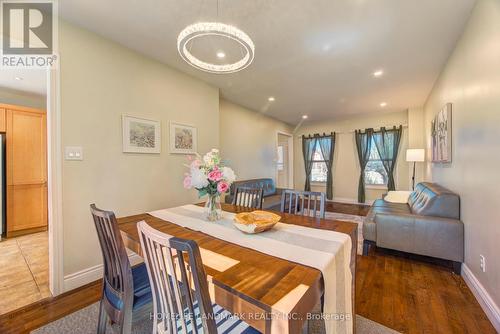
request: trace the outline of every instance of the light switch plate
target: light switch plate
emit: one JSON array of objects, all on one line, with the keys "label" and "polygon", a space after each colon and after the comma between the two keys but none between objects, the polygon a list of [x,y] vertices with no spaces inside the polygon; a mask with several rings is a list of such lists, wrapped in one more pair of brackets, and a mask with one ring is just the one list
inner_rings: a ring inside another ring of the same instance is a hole
[{"label": "light switch plate", "polygon": [[83,149],[82,147],[70,146],[66,147],[65,148],[65,160],[68,160],[79,161],[83,160]]}]

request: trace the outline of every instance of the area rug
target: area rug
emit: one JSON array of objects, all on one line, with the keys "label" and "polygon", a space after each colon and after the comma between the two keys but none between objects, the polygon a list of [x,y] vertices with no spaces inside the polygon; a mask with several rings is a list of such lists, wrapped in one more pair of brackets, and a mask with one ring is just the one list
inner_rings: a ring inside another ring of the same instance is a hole
[{"label": "area rug", "polygon": [[[99,308],[99,303],[95,303],[89,306],[31,332],[34,334],[95,334],[96,330]],[[398,334],[398,332],[384,326],[375,322],[357,315],[356,318],[356,334]],[[135,319],[132,330],[132,334],[147,334],[152,333],[152,323],[149,319],[149,312],[145,312],[148,314],[139,319]],[[308,333],[311,334],[320,334],[324,333],[324,326],[318,324],[310,323]],[[115,330],[109,325],[105,334],[114,334]]]},{"label": "area rug", "polygon": [[[57,334],[61,333],[84,334],[94,334],[96,330],[98,315],[98,302],[33,331],[30,333],[37,334]],[[375,322],[370,320],[356,314],[356,334],[395,334],[400,333]],[[345,214],[330,212],[325,212],[325,219],[346,221],[358,224],[358,237],[357,250],[358,254],[362,254],[363,238],[362,229],[364,218],[363,216]],[[134,324],[132,330],[134,334],[152,333],[152,326],[148,317],[134,320]],[[324,333],[324,327],[323,323],[310,321],[308,333],[313,334],[320,334]],[[108,326],[106,334],[114,334],[115,332],[112,327]]]},{"label": "area rug", "polygon": [[363,230],[362,232],[363,222],[365,217],[362,216],[345,214],[332,212],[326,212],[325,214],[325,218],[328,219],[333,220],[337,220],[351,222],[358,224],[358,233],[357,248],[357,252],[360,256],[362,254],[363,246]]}]

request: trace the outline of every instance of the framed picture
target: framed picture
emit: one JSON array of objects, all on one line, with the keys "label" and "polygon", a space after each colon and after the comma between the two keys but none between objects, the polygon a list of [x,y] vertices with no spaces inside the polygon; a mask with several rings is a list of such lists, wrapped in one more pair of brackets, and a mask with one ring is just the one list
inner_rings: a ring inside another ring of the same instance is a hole
[{"label": "framed picture", "polygon": [[441,109],[432,122],[431,128],[432,140],[432,161],[438,163],[450,163],[452,160],[452,104],[448,103]]},{"label": "framed picture", "polygon": [[123,152],[132,153],[154,153],[158,154],[161,153],[161,123],[157,121],[139,118],[123,115],[122,118],[123,142]]},{"label": "framed picture", "polygon": [[183,154],[195,154],[197,151],[197,130],[195,127],[183,124],[176,123],[174,122],[170,122],[170,153]]}]

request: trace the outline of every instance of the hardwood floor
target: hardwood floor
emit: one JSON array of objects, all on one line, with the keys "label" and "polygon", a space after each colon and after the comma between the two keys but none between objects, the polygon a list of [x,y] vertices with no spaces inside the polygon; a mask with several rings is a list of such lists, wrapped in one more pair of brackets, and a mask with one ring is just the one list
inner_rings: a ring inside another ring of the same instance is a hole
[{"label": "hardwood floor", "polygon": [[5,334],[23,334],[28,333],[32,330],[63,317],[87,306],[99,300],[102,290],[102,285],[100,280],[56,297],[50,297],[27,306],[0,316],[0,333]]},{"label": "hardwood floor", "polygon": [[48,232],[37,233],[8,239],[0,243],[0,315],[51,296],[49,289],[48,272]]},{"label": "hardwood floor", "polygon": [[451,268],[414,259],[395,252],[390,252],[372,247],[368,256],[358,256],[356,283],[356,309],[358,314],[402,333],[453,333],[495,334],[495,330],[461,276],[453,274]]},{"label": "hardwood floor", "polygon": [[[421,261],[403,254],[372,248],[368,256],[358,256],[356,279],[356,310],[360,315],[403,333],[445,333],[456,334],[460,333],[487,334],[496,332],[472,294],[461,277],[452,273],[450,268],[436,264]],[[99,300],[101,289],[100,281],[57,297],[52,297],[15,311],[0,316],[0,333],[27,333],[33,329],[71,313]],[[349,204],[332,206],[352,211],[348,212],[338,212],[348,214],[364,208],[349,208]]]}]

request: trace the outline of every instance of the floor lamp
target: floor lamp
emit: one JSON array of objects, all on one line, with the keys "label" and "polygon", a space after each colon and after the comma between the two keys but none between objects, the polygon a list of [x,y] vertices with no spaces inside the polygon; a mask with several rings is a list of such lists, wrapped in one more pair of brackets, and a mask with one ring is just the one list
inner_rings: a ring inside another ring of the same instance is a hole
[{"label": "floor lamp", "polygon": [[412,190],[416,189],[415,188],[415,180],[416,162],[424,162],[425,160],[425,149],[407,149],[406,154],[406,161],[409,162],[413,162],[413,167],[412,186]]}]

